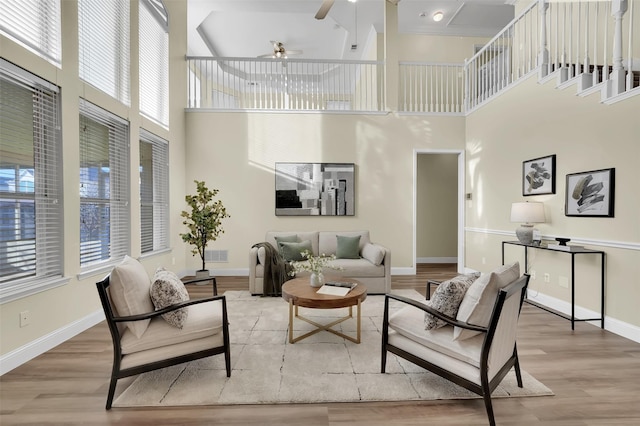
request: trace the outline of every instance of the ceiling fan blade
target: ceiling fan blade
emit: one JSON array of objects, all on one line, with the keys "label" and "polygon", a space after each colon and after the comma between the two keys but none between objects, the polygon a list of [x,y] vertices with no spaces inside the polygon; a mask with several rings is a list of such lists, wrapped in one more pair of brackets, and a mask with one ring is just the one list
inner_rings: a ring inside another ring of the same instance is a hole
[{"label": "ceiling fan blade", "polygon": [[323,2],[320,8],[316,14],[315,19],[321,20],[325,18],[330,9],[334,3],[334,0],[323,0]]},{"label": "ceiling fan blade", "polygon": [[298,55],[303,53],[303,51],[301,50],[288,50],[287,48],[286,53],[288,55]]}]

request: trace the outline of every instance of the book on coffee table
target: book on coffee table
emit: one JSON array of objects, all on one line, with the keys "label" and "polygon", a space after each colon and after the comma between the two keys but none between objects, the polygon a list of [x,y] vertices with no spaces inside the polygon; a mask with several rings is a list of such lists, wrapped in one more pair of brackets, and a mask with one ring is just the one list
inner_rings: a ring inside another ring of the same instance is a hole
[{"label": "book on coffee table", "polygon": [[345,282],[329,281],[324,284],[316,293],[331,295],[340,296],[345,296],[349,291],[358,285],[355,283],[349,282]]}]

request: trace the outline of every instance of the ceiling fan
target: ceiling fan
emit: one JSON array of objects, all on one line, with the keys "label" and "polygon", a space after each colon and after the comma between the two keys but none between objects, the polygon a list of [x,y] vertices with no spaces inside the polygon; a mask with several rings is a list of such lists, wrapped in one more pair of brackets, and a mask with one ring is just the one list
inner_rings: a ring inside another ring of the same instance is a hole
[{"label": "ceiling fan", "polygon": [[283,58],[287,58],[288,56],[301,54],[304,52],[301,50],[289,50],[285,48],[283,42],[273,41],[269,41],[273,46],[273,52],[258,56],[258,57]]},{"label": "ceiling fan", "polygon": [[324,19],[328,13],[330,9],[334,3],[334,0],[323,0],[323,1],[318,11],[315,16],[315,19],[320,20]]}]

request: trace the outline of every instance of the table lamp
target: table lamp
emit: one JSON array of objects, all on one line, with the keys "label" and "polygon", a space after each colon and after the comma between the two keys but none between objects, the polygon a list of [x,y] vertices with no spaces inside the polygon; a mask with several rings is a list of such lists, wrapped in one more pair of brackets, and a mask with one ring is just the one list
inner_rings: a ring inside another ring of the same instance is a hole
[{"label": "table lamp", "polygon": [[540,202],[518,202],[516,203],[512,203],[511,212],[511,222],[518,222],[522,224],[516,231],[516,235],[519,241],[523,244],[532,244],[533,240],[533,223],[544,223],[545,221],[544,205]]}]

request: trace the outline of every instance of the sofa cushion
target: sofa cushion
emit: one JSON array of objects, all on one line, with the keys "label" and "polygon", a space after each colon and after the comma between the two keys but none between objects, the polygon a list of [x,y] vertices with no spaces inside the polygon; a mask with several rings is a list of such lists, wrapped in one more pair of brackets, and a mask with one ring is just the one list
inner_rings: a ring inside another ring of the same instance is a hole
[{"label": "sofa cushion", "polygon": [[279,245],[275,239],[275,237],[297,235],[297,240],[292,242],[298,242],[306,240],[311,240],[314,255],[319,254],[318,249],[318,231],[267,231],[265,237],[265,241],[271,244],[275,248],[279,249]]},{"label": "sofa cushion", "polygon": [[367,243],[362,250],[362,257],[369,261],[373,264],[377,266],[381,265],[381,264],[384,259],[386,253],[384,249],[377,245],[371,243]]},{"label": "sofa cushion", "polygon": [[[151,282],[145,269],[140,262],[126,255],[122,262],[114,267],[110,275],[110,281],[109,292],[112,303],[117,312],[118,316],[127,316],[136,315],[153,312],[154,308],[150,295]],[[139,321],[125,323],[127,326],[136,337],[140,338],[148,327],[150,320],[143,320]]]},{"label": "sofa cushion", "polygon": [[377,266],[366,260],[366,259],[361,258],[359,259],[336,259],[331,262],[331,265],[335,267],[341,268],[343,269],[332,272],[329,268],[325,270],[325,273],[330,274],[336,274],[348,277],[385,277],[385,269],[384,265]]},{"label": "sofa cushion", "polygon": [[[456,318],[460,305],[467,290],[475,280],[480,277],[480,273],[474,273],[459,275],[449,280],[444,281],[438,285],[434,293],[425,304],[444,314],[452,318]],[[425,311],[424,320],[424,325],[426,330],[442,327],[449,324],[448,323]]]},{"label": "sofa cushion", "polygon": [[293,234],[291,235],[284,235],[274,236],[274,238],[276,242],[276,247],[278,250],[281,255],[282,253],[282,248],[281,244],[287,242],[299,242],[297,234]]},{"label": "sofa cushion", "polygon": [[337,242],[336,253],[336,257],[340,259],[356,259],[360,258],[360,254],[359,243],[361,237],[359,235],[355,236],[350,236],[336,235]]},{"label": "sofa cushion", "polygon": [[[488,326],[499,290],[505,287],[510,283],[520,277],[519,262],[515,262],[511,264],[501,266],[486,274],[482,275],[468,289],[461,303],[456,318],[461,321],[467,322],[471,324],[483,326]],[[474,336],[480,333],[480,332],[455,327],[454,332],[454,339],[459,340],[463,340]]]},{"label": "sofa cushion", "polygon": [[281,248],[282,255],[286,261],[301,261],[306,259],[301,253],[306,250],[312,253],[312,246],[311,241],[307,240],[299,242],[283,242],[279,243]]},{"label": "sofa cushion", "polygon": [[[189,295],[182,281],[178,278],[176,274],[161,267],[156,270],[150,292],[151,298],[156,311],[178,303],[189,300]],[[188,315],[188,308],[184,307],[161,315],[163,319],[173,326],[182,329]]]},{"label": "sofa cushion", "polygon": [[366,244],[371,242],[369,236],[369,231],[340,231],[336,232],[326,231],[321,231],[318,236],[319,252],[327,255],[336,254],[337,246],[337,240],[336,235],[347,236],[360,236],[359,247],[360,253]]}]

